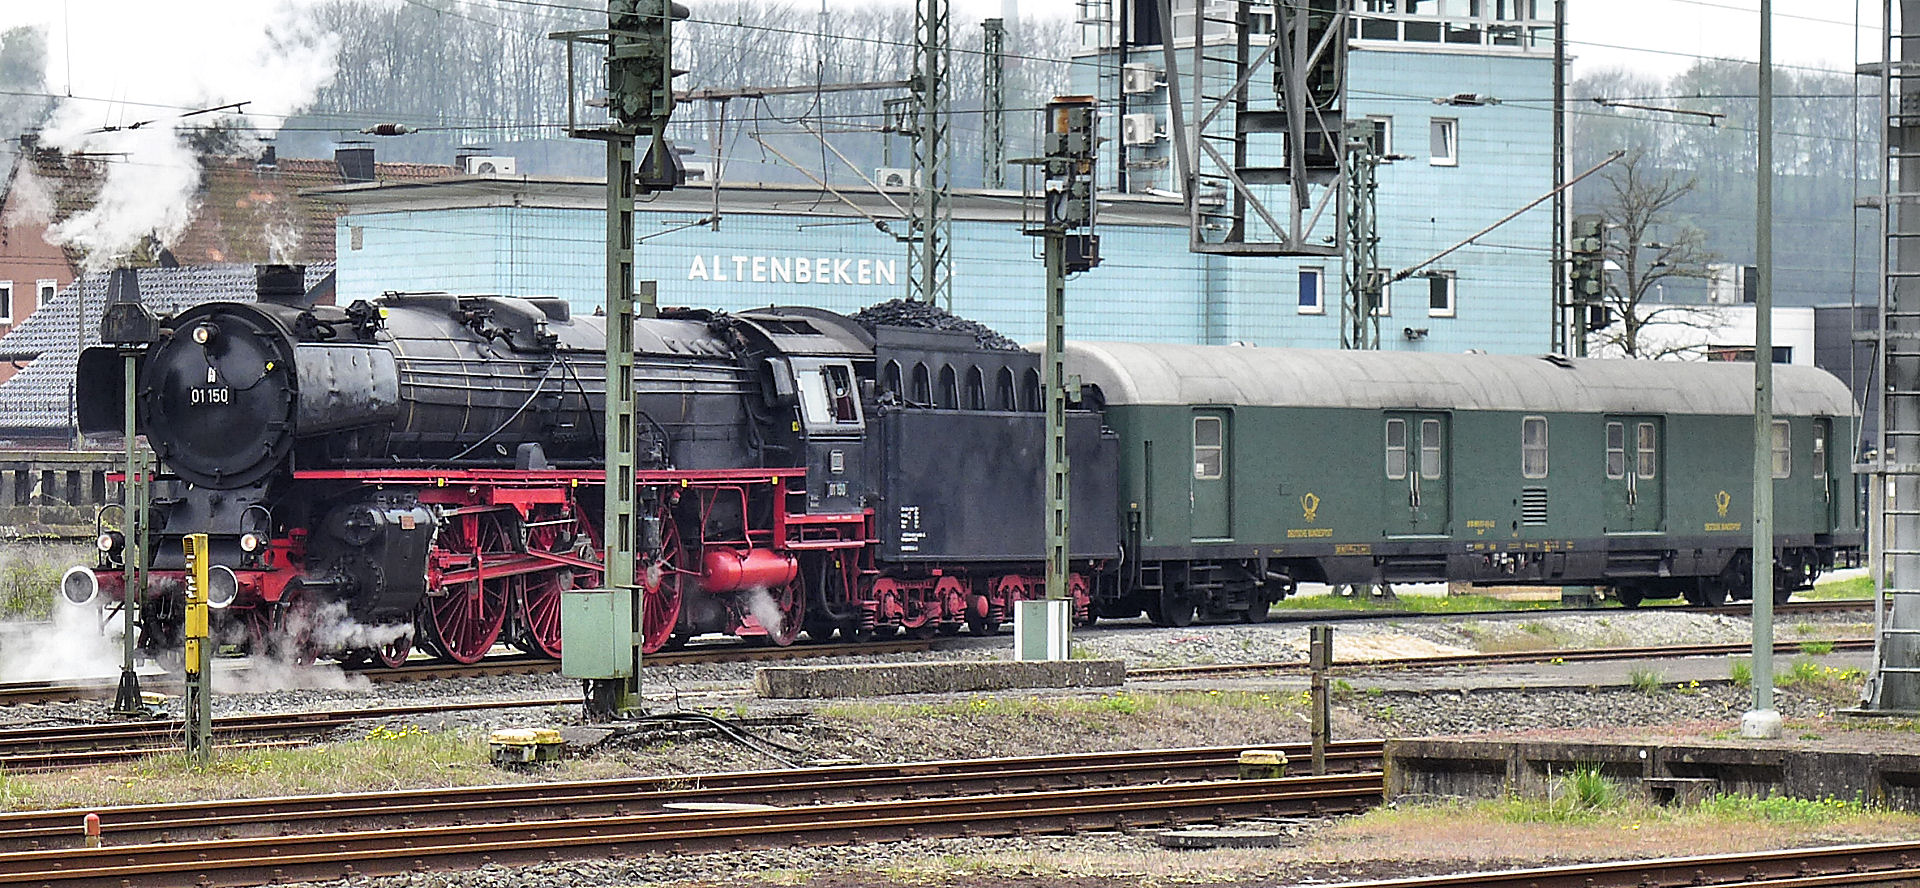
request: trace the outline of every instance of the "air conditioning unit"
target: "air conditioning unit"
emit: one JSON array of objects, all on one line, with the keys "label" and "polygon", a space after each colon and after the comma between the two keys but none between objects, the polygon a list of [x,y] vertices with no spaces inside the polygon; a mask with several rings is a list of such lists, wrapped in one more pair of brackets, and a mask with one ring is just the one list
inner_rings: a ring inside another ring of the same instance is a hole
[{"label": "air conditioning unit", "polygon": [[513,156],[467,156],[461,158],[462,170],[466,175],[516,175],[516,162]]},{"label": "air conditioning unit", "polygon": [[1156,90],[1160,84],[1158,79],[1160,70],[1150,65],[1140,64],[1127,64],[1123,71],[1123,91],[1128,94],[1150,93]]},{"label": "air conditioning unit", "polygon": [[875,170],[873,179],[880,189],[907,189],[914,186],[916,179],[911,169],[883,167]]},{"label": "air conditioning unit", "polygon": [[712,171],[711,164],[706,162],[684,162],[683,166],[686,182],[703,182],[710,181],[712,177]]},{"label": "air conditioning unit", "polygon": [[1125,145],[1149,145],[1154,143],[1160,138],[1157,115],[1153,113],[1135,113],[1122,116],[1122,140]]}]

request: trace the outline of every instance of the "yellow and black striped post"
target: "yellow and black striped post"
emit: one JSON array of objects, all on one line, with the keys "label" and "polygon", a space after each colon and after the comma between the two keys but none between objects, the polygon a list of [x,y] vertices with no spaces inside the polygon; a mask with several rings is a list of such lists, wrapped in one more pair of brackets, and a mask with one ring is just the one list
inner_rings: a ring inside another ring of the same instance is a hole
[{"label": "yellow and black striped post", "polygon": [[207,534],[189,534],[183,541],[188,576],[184,638],[186,743],[188,755],[197,762],[206,762],[211,756],[211,691],[210,687],[211,649],[209,642],[209,608],[207,591],[209,579],[209,543]]}]

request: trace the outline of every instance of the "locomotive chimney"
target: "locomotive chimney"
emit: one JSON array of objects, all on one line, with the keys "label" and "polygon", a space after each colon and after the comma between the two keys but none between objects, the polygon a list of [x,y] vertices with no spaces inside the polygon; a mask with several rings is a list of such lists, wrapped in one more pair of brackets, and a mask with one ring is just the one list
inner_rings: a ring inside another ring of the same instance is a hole
[{"label": "locomotive chimney", "polygon": [[258,301],[304,309],[312,306],[305,283],[305,265],[262,264],[256,266],[256,292]]}]

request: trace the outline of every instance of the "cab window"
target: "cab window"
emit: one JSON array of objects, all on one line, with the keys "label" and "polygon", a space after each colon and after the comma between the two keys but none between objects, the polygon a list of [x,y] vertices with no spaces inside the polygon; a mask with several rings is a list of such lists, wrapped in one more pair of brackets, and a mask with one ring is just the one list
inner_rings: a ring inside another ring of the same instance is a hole
[{"label": "cab window", "polygon": [[860,426],[861,422],[860,410],[851,367],[842,363],[829,363],[811,367],[796,366],[796,377],[800,382],[803,417],[810,429],[817,431]]}]

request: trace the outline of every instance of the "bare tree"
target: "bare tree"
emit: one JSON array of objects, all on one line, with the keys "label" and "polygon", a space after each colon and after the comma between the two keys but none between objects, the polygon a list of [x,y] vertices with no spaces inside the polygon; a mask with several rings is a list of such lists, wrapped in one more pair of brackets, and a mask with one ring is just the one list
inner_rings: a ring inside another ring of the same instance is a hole
[{"label": "bare tree", "polygon": [[1606,222],[1603,254],[1608,270],[1602,301],[1616,322],[1594,334],[1597,350],[1630,358],[1679,357],[1702,354],[1707,344],[1687,331],[1712,329],[1720,325],[1719,313],[1701,304],[1667,303],[1661,297],[1668,282],[1706,280],[1711,276],[1710,264],[1718,258],[1706,245],[1707,234],[1674,212],[1674,207],[1697,188],[1696,179],[1651,164],[1642,152],[1632,151],[1601,174],[1609,190],[1600,211]]}]

